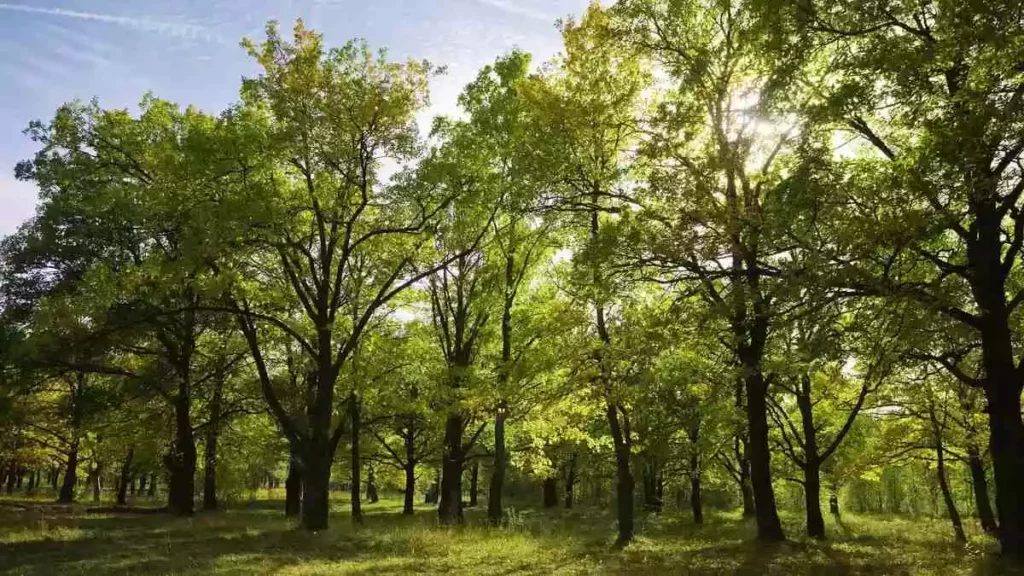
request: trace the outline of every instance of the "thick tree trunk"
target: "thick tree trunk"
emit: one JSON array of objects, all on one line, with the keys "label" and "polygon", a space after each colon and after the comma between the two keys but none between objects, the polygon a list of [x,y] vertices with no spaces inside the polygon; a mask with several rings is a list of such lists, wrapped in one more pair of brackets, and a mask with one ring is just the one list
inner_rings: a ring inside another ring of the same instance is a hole
[{"label": "thick tree trunk", "polygon": [[478,505],[478,492],[479,470],[479,462],[474,461],[471,468],[470,483],[470,492],[469,507],[475,507]]},{"label": "thick tree trunk", "polygon": [[[77,471],[79,456],[79,440],[76,435],[71,444],[68,455],[63,483],[59,492],[58,502],[63,503],[72,503],[75,498],[75,489],[77,482]],[[8,482],[8,493],[12,493],[12,483]],[[12,480],[16,476],[12,473]]]},{"label": "thick tree trunk", "polygon": [[287,517],[299,516],[301,510],[302,488],[301,458],[294,447],[290,449],[289,469],[285,484],[286,491],[285,512]]},{"label": "thick tree trunk", "polygon": [[804,486],[806,517],[806,527],[808,536],[814,538],[825,538],[825,528],[820,500],[821,496],[820,475],[819,465],[816,461],[806,462],[804,470]]},{"label": "thick tree trunk", "polygon": [[194,512],[195,474],[197,466],[197,454],[191,421],[189,387],[188,383],[183,377],[178,396],[175,400],[175,440],[169,460],[169,476],[168,507],[171,512],[180,516],[191,516]]},{"label": "thick tree trunk", "polygon": [[985,467],[980,455],[980,451],[976,445],[970,443],[967,447],[968,461],[972,479],[972,486],[978,517],[984,531],[994,535],[998,531],[994,513],[989,500],[988,489]]},{"label": "thick tree trunk", "polygon": [[998,534],[1003,555],[1024,562],[1024,492],[1021,488],[1024,484],[1024,426],[1021,422],[1020,391],[1006,390],[1011,382],[989,385],[987,390],[990,433],[990,449],[993,463],[998,521]]},{"label": "thick tree trunk", "polygon": [[302,478],[303,483],[302,500],[302,524],[305,529],[311,531],[325,530],[328,526],[329,495],[331,467],[332,459],[329,449],[325,446],[318,449],[313,445],[304,450],[303,461],[304,466]]},{"label": "thick tree trunk", "polygon": [[462,436],[464,425],[461,414],[452,412],[448,417],[446,423],[444,443],[440,492],[440,501],[438,511],[440,523],[444,525],[450,525],[461,523],[463,519],[463,512],[461,503],[462,489],[462,472],[464,457],[462,450]]},{"label": "thick tree trunk", "polygon": [[564,507],[567,509],[572,509],[574,505],[574,488],[577,481],[578,472],[577,471],[577,455],[574,451],[568,461],[564,490]]},{"label": "thick tree trunk", "polygon": [[353,391],[349,397],[348,401],[350,425],[350,462],[351,466],[350,493],[351,516],[353,521],[361,524],[363,520],[361,508],[361,473],[360,446],[361,424],[361,409],[359,397]]},{"label": "thick tree trunk", "polygon": [[134,448],[132,445],[128,450],[121,468],[116,503],[119,506],[125,506],[127,498],[127,486],[131,479],[131,469],[133,464],[134,454]]},{"label": "thick tree trunk", "polygon": [[488,520],[493,525],[499,525],[502,519],[503,511],[503,505],[502,500],[507,459],[505,444],[505,414],[507,410],[505,403],[500,402],[494,422],[494,462],[488,496]]},{"label": "thick tree trunk", "polygon": [[820,468],[821,464],[817,440],[817,428],[815,428],[811,388],[812,384],[810,375],[805,373],[801,378],[800,387],[796,396],[796,400],[801,416],[804,450],[804,463],[797,463],[803,468],[806,521],[806,529],[808,537],[821,539],[825,537],[825,529],[820,500]]},{"label": "thick tree trunk", "polygon": [[[690,501],[694,524],[701,525],[704,523],[703,510],[701,474],[698,467],[695,472],[692,472],[690,476],[691,489],[690,494]],[[693,459],[695,458],[691,456],[691,466],[694,466]]]},{"label": "thick tree trunk", "polygon": [[147,496],[152,498],[156,496],[157,482],[157,473],[151,473],[150,477]]},{"label": "thick tree trunk", "polygon": [[411,464],[406,464],[405,469],[405,485],[403,509],[403,514],[408,515],[414,515],[415,483],[415,466]]},{"label": "thick tree trunk", "polygon": [[767,420],[766,389],[760,366],[760,353],[752,354],[749,351],[743,367],[749,372],[745,378],[747,397],[747,416],[750,442],[748,447],[751,471],[751,481],[759,539],[767,541],[780,541],[786,539],[778,516],[771,476],[769,437],[769,429]]},{"label": "thick tree trunk", "polygon": [[558,503],[557,486],[556,480],[553,476],[544,479],[543,484],[543,506],[546,508],[551,508],[556,507]]},{"label": "thick tree trunk", "polygon": [[[606,407],[606,414],[612,433],[616,462],[616,498],[618,530],[617,546],[624,546],[631,542],[634,536],[634,481],[630,467],[630,461],[631,451],[628,426],[620,423],[619,412],[616,406],[609,403]],[[624,422],[629,423],[626,414],[622,414]]]}]

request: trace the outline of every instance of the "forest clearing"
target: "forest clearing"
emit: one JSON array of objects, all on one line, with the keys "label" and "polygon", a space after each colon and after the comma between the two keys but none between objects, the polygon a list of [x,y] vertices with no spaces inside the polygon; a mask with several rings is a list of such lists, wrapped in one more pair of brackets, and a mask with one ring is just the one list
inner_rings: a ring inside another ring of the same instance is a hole
[{"label": "forest clearing", "polygon": [[[783,544],[757,545],[753,524],[738,513],[712,513],[704,526],[694,526],[689,515],[672,512],[639,520],[639,538],[624,551],[613,551],[609,537],[613,520],[607,510],[591,508],[571,511],[524,508],[516,525],[502,528],[488,527],[482,510],[468,511],[466,526],[456,529],[438,528],[434,508],[419,509],[414,517],[401,516],[402,500],[384,500],[366,507],[366,524],[357,527],[345,521],[347,503],[337,498],[335,529],[310,536],[280,515],[281,502],[262,501],[241,509],[177,519],[151,515],[87,514],[80,506],[73,515],[65,509],[27,510],[12,515],[7,507],[0,518],[0,543],[6,550],[0,561],[0,574],[245,574],[272,573],[286,575],[323,574],[734,574],[1009,574],[1013,571],[994,556],[996,541],[985,538],[979,526],[971,525],[973,547],[965,549],[954,546],[944,523],[936,519],[849,515],[839,524],[829,518],[828,529],[835,536],[828,541],[800,538]],[[783,514],[784,525],[799,534],[799,515]]]},{"label": "forest clearing", "polygon": [[[133,90],[134,107],[66,96],[19,136],[30,145],[13,174],[36,194],[35,211],[0,240],[0,563],[14,573],[757,573],[1002,574],[1024,567],[1024,2],[1008,0],[622,0],[579,4],[580,13],[557,19],[497,2],[510,17],[550,25],[555,47],[544,61],[514,43],[480,61],[453,88],[445,65],[315,31],[303,18],[252,22],[233,52],[229,94],[213,109]],[[132,28],[220,50],[221,38],[206,28],[0,3],[0,12]],[[434,108],[433,95],[448,90],[447,108]]]}]

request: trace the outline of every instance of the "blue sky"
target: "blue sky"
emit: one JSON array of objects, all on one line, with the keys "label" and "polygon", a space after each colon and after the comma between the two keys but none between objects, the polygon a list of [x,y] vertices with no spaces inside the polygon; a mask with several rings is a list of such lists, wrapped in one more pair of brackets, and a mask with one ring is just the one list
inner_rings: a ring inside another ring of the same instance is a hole
[{"label": "blue sky", "polygon": [[21,132],[31,119],[49,119],[60,102],[98,97],[103,107],[133,107],[147,90],[162,98],[216,112],[236,99],[240,78],[256,71],[238,43],[243,36],[260,38],[266,20],[275,18],[288,27],[299,16],[310,26],[324,34],[327,45],[339,45],[353,37],[366,38],[373,47],[388,46],[393,58],[425,58],[448,67],[448,74],[431,86],[434,111],[450,111],[462,86],[485,64],[516,46],[533,53],[537,62],[548,59],[560,49],[560,39],[553,23],[559,17],[583,12],[589,0],[42,0],[0,1],[0,235],[12,232],[33,213],[36,195],[32,186],[13,180],[14,163],[31,156],[35,147]]}]

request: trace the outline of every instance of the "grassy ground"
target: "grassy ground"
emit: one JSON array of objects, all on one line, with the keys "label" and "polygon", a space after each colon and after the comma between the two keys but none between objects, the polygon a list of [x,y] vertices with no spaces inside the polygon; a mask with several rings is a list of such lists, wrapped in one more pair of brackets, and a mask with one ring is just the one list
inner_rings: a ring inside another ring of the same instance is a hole
[{"label": "grassy ground", "polygon": [[526,509],[519,512],[509,528],[485,528],[479,510],[469,511],[467,526],[456,529],[437,528],[433,509],[424,508],[413,517],[401,517],[397,500],[366,506],[365,526],[352,526],[344,502],[337,498],[330,531],[309,535],[284,518],[277,503],[264,502],[228,512],[201,514],[187,520],[160,515],[88,514],[83,507],[67,508],[37,501],[0,501],[0,574],[410,574],[818,574],[1005,574],[1011,571],[994,557],[995,545],[970,525],[972,543],[966,548],[955,546],[947,523],[937,520],[845,515],[841,525],[829,523],[830,540],[818,543],[801,537],[801,518],[786,515],[784,519],[791,541],[776,545],[759,545],[753,540],[754,526],[732,514],[712,514],[704,527],[693,527],[688,516],[669,513],[642,518],[638,523],[638,540],[620,552],[611,548],[615,524],[606,510],[548,511]]}]

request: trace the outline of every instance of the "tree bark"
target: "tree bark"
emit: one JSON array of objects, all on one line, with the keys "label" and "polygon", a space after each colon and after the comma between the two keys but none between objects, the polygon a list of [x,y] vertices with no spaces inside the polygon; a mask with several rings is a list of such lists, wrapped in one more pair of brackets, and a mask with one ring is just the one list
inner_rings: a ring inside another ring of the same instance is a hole
[{"label": "tree bark", "polygon": [[[75,501],[75,489],[77,482],[77,471],[79,456],[79,440],[76,432],[69,448],[64,478],[58,498],[58,502],[69,504]],[[12,493],[13,482],[8,482],[8,493]],[[15,475],[12,470],[11,480],[15,480]]]},{"label": "tree bark", "polygon": [[131,469],[133,464],[134,454],[134,446],[128,448],[128,450],[121,468],[116,503],[119,506],[126,506],[128,484],[131,480]]},{"label": "tree bark", "polygon": [[543,504],[544,508],[551,508],[556,507],[558,503],[557,486],[556,479],[552,476],[544,479],[543,484]]},{"label": "tree bark", "polygon": [[980,455],[980,451],[976,445],[970,443],[967,447],[968,461],[972,479],[972,486],[975,503],[981,525],[984,531],[991,534],[997,534],[997,525],[994,513],[989,500],[988,489],[985,467]]},{"label": "tree bark", "polygon": [[438,511],[440,523],[444,525],[452,525],[463,522],[463,513],[461,501],[462,491],[462,472],[464,460],[462,441],[464,426],[462,415],[454,411],[447,417],[445,431],[440,492],[440,501]]},{"label": "tree bark", "polygon": [[403,509],[403,514],[408,515],[414,515],[414,510],[415,486],[416,485],[415,474],[415,465],[406,463],[404,471],[405,473],[405,485]]},{"label": "tree bark", "polygon": [[416,434],[411,417],[404,433],[405,461],[404,467],[405,477],[405,485],[403,509],[403,514],[408,515],[414,515],[414,505],[416,481],[415,474],[415,470],[417,459],[415,442]]},{"label": "tree bark", "polygon": [[611,428],[616,459],[616,475],[617,479],[616,494],[616,502],[618,526],[618,536],[615,544],[620,547],[624,546],[631,542],[634,536],[634,481],[630,467],[630,457],[631,449],[629,439],[628,420],[623,413],[624,423],[620,423],[617,406],[609,404],[606,407],[606,415]]},{"label": "tree bark", "polygon": [[479,461],[474,461],[471,468],[470,483],[470,492],[469,507],[476,507],[478,504],[478,491],[479,469]]},{"label": "tree bark", "polygon": [[494,462],[488,496],[488,520],[493,525],[500,525],[503,514],[503,505],[502,500],[507,460],[505,441],[505,416],[508,408],[503,400],[498,407],[494,422]]},{"label": "tree bark", "polygon": [[690,501],[694,524],[701,525],[704,523],[703,511],[701,473],[694,462],[695,457],[691,456],[691,470],[696,470],[691,472],[690,477],[691,488],[690,497]]},{"label": "tree bark", "polygon": [[747,416],[750,440],[749,453],[751,472],[751,481],[759,539],[767,541],[780,541],[786,539],[778,516],[771,476],[766,397],[766,388],[760,366],[760,354],[752,355],[748,354],[744,363],[749,372],[745,378],[747,397]]},{"label": "tree bark", "polygon": [[957,509],[949,487],[945,467],[945,460],[944,449],[940,430],[933,414],[933,423],[935,426],[935,446],[937,461],[936,473],[939,485],[948,514],[955,533],[955,538],[958,543],[966,543],[967,541],[963,528],[961,518]]},{"label": "tree bark", "polygon": [[157,477],[157,473],[151,473],[150,478],[147,496],[151,497],[155,497],[156,495]]},{"label": "tree bark", "polygon": [[360,446],[361,424],[361,412],[360,399],[354,391],[350,395],[348,401],[350,424],[350,456],[351,470],[350,495],[351,515],[353,522],[361,524],[363,520],[361,505],[361,473]]},{"label": "tree bark", "polygon": [[175,399],[175,441],[168,461],[170,478],[168,496],[168,507],[171,512],[180,516],[191,516],[194,512],[195,474],[197,466],[197,454],[191,420],[190,385],[187,376],[181,375],[179,386],[179,392]]},{"label": "tree bark", "polygon": [[808,537],[820,539],[825,537],[825,528],[820,501],[821,494],[820,477],[820,467],[821,463],[817,441],[817,429],[814,424],[814,420],[811,385],[812,383],[810,375],[805,373],[801,377],[800,387],[796,396],[797,405],[801,415],[802,429],[804,440],[804,461],[797,464],[803,468],[806,521],[806,529]]},{"label": "tree bark", "polygon": [[304,528],[310,531],[317,531],[327,529],[328,525],[328,516],[330,477],[332,460],[330,451],[325,445],[318,450],[315,445],[307,449],[303,457],[304,468],[302,478],[303,482],[302,501],[302,523]]}]

